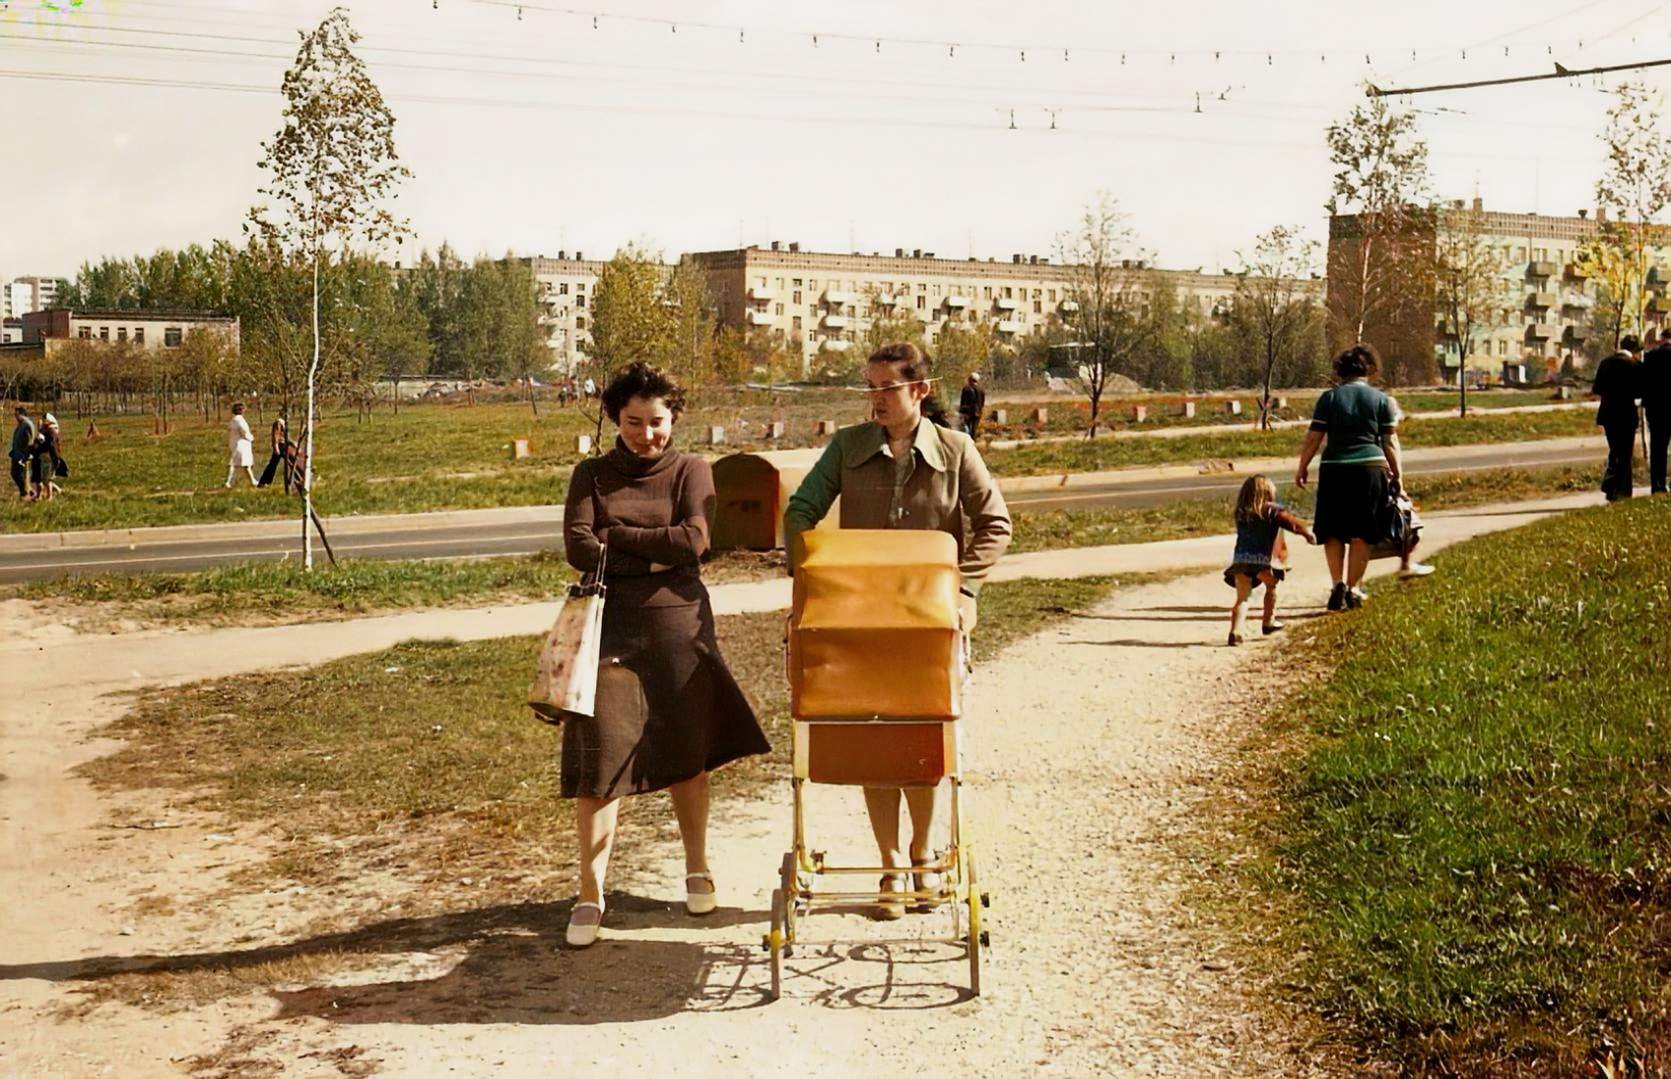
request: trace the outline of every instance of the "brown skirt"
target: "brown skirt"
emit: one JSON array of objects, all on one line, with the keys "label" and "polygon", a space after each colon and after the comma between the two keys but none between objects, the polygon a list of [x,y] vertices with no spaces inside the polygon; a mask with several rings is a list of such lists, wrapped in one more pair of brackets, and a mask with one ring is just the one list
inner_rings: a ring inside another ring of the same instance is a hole
[{"label": "brown skirt", "polygon": [[767,753],[771,749],[753,711],[720,655],[711,606],[705,597],[700,603],[655,607],[606,603],[595,713],[591,718],[571,716],[564,720],[560,776],[561,796],[610,798],[660,790],[748,755]]}]

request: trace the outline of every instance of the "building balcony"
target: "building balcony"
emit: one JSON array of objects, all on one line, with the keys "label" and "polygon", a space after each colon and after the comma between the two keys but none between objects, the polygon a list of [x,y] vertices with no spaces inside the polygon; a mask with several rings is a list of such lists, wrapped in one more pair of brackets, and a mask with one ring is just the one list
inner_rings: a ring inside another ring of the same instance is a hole
[{"label": "building balcony", "polygon": [[1060,303],[1059,310],[1065,314],[1070,314],[1078,312],[1081,307],[1076,300],[1066,299]]},{"label": "building balcony", "polygon": [[970,302],[970,297],[959,295],[949,295],[944,298],[944,303],[946,307],[954,309],[962,309],[967,307]]},{"label": "building balcony", "polygon": [[1443,339],[1454,340],[1459,336],[1456,324],[1452,319],[1439,319],[1435,328],[1436,335]]},{"label": "building balcony", "polygon": [[1588,268],[1578,261],[1571,261],[1566,264],[1564,269],[1565,275],[1570,279],[1580,281],[1587,280],[1590,275]]},{"label": "building balcony", "polygon": [[1527,276],[1531,278],[1547,278],[1553,276],[1557,271],[1557,265],[1554,261],[1534,260],[1529,263],[1527,269]]},{"label": "building balcony", "polygon": [[1671,299],[1663,295],[1653,295],[1647,302],[1645,310],[1649,315],[1662,316],[1671,312]]},{"label": "building balcony", "polygon": [[835,339],[827,339],[822,341],[820,347],[825,350],[835,352],[845,352],[850,350],[853,346],[853,342],[847,340]]},{"label": "building balcony", "polygon": [[882,307],[893,307],[899,305],[902,301],[900,296],[882,293],[878,295],[874,301],[877,306]]},{"label": "building balcony", "polygon": [[996,322],[996,331],[1001,334],[1011,335],[1022,332],[1024,328],[1024,324],[1020,320],[1008,319],[1004,319]]},{"label": "building balcony", "polygon": [[822,323],[825,328],[833,330],[840,330],[848,328],[850,324],[850,319],[846,316],[835,314],[827,314],[822,318]]},{"label": "building balcony", "polygon": [[1647,273],[1646,280],[1647,284],[1652,285],[1664,284],[1671,276],[1667,273],[1666,269],[1656,264],[1649,267]]},{"label": "building balcony", "polygon": [[1536,309],[1545,309],[1555,305],[1556,299],[1554,292],[1536,291],[1527,295],[1526,307]]},{"label": "building balcony", "polygon": [[748,295],[751,300],[760,301],[769,301],[775,299],[777,294],[775,290],[769,287],[763,286],[751,286],[748,291]]},{"label": "building balcony", "polygon": [[1000,297],[994,301],[994,305],[997,310],[1004,311],[1012,311],[1016,309],[1018,303],[1015,299],[1007,297]]},{"label": "building balcony", "polygon": [[1568,324],[1563,327],[1562,338],[1564,343],[1575,346],[1580,345],[1587,339],[1588,332],[1582,324]]},{"label": "building balcony", "polygon": [[749,310],[746,314],[746,320],[749,325],[754,326],[768,326],[773,324],[774,320],[774,316],[769,312],[761,310]]},{"label": "building balcony", "polygon": [[853,292],[831,289],[824,292],[824,301],[831,306],[844,306],[853,304],[857,298]]},{"label": "building balcony", "polygon": [[1527,326],[1525,336],[1527,341],[1548,341],[1554,333],[1554,327],[1548,324],[1540,323],[1534,323]]}]

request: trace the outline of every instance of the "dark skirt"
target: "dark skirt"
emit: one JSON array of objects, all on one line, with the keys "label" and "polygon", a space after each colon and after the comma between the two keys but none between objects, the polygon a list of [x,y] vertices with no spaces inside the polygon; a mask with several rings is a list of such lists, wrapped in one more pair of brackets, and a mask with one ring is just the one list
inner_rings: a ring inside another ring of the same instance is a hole
[{"label": "dark skirt", "polygon": [[606,602],[595,713],[591,718],[571,716],[564,719],[560,775],[561,796],[610,798],[660,790],[748,755],[768,753],[771,749],[753,711],[720,655],[711,607],[705,597],[700,603],[649,608]]},{"label": "dark skirt", "polygon": [[1236,575],[1245,575],[1253,579],[1256,586],[1262,583],[1258,578],[1261,573],[1270,573],[1274,581],[1279,583],[1286,578],[1286,569],[1265,564],[1237,562],[1227,567],[1224,573],[1225,583],[1232,588],[1236,587]]},{"label": "dark skirt", "polygon": [[1389,535],[1391,506],[1387,468],[1377,464],[1326,464],[1319,468],[1313,529],[1320,543],[1331,539],[1346,542],[1359,539],[1369,543],[1380,543]]}]

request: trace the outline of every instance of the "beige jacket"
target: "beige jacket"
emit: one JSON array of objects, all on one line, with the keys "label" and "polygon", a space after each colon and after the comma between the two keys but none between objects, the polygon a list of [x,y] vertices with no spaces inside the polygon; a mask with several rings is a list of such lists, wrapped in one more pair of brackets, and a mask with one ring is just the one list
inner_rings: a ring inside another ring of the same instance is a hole
[{"label": "beige jacket", "polygon": [[940,529],[956,539],[964,591],[973,596],[1011,541],[1012,529],[1007,506],[971,439],[964,433],[937,426],[925,418],[918,427],[913,444],[914,465],[896,506],[894,502],[895,461],[882,426],[872,421],[839,430],[787,504],[782,525],[793,571],[798,555],[798,534],[816,526],[839,496],[841,527],[857,529]]}]

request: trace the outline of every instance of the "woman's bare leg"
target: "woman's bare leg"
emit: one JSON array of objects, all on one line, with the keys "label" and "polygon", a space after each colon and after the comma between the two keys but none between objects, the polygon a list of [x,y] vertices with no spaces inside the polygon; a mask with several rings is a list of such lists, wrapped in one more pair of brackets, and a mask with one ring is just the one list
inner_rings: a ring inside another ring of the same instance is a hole
[{"label": "woman's bare leg", "polygon": [[1331,538],[1324,541],[1325,556],[1332,582],[1336,584],[1342,583],[1344,579],[1346,555],[1344,542]]},{"label": "woman's bare leg", "polygon": [[875,788],[865,787],[864,792],[866,807],[883,866],[892,868],[904,866],[899,830],[900,826],[899,811],[901,788]]},{"label": "woman's bare leg", "polygon": [[1365,540],[1353,539],[1350,545],[1348,561],[1346,582],[1350,588],[1357,588],[1361,582],[1366,572],[1369,559],[1369,545]]},{"label": "woman's bare leg", "polygon": [[937,787],[913,787],[904,789],[904,796],[912,824],[913,831],[910,846],[910,856],[912,864],[928,864],[933,853],[938,798]]},{"label": "woman's bare leg", "polygon": [[604,883],[617,829],[619,806],[619,800],[587,797],[576,798],[575,810],[580,861],[579,901],[601,904]]},{"label": "woman's bare leg", "polygon": [[[670,793],[684,848],[686,874],[706,873],[710,870],[707,862],[706,839],[710,803],[708,774],[704,772],[690,779],[670,786]],[[711,882],[687,880],[687,889],[698,892],[710,892],[715,888]]]}]

